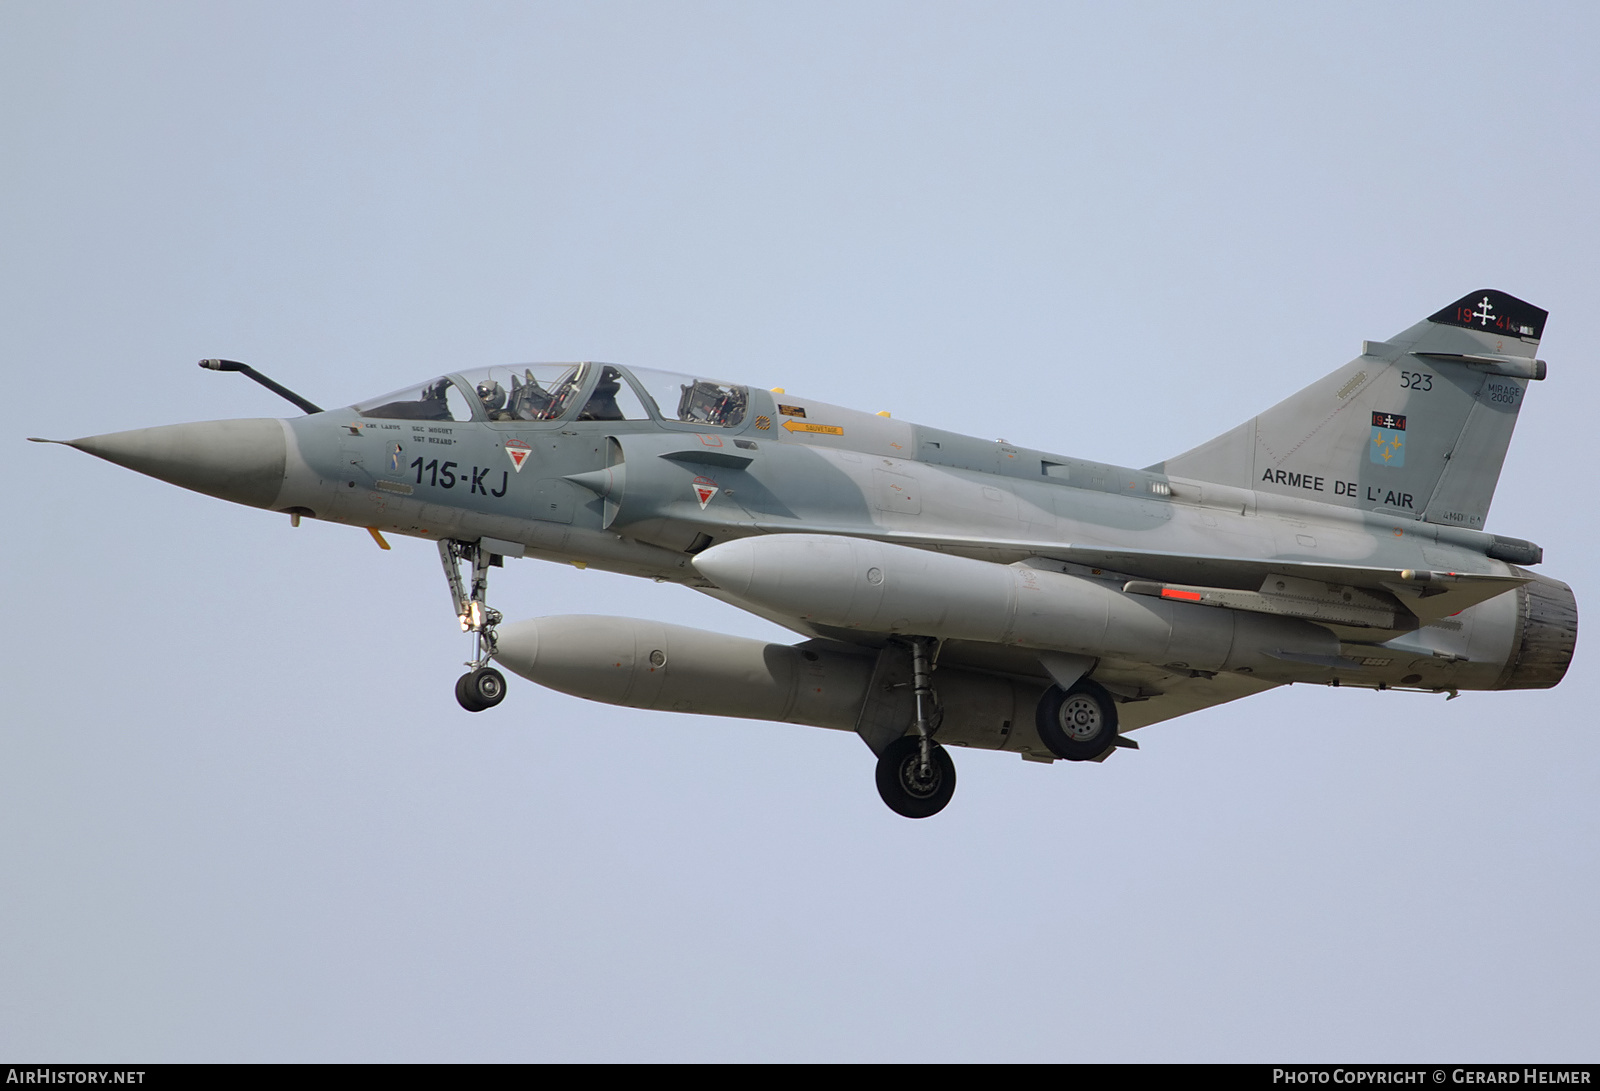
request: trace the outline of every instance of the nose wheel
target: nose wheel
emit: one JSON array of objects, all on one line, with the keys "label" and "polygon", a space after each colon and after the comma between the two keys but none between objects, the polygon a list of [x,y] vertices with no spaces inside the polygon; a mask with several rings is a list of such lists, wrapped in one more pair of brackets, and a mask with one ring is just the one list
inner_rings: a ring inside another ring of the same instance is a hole
[{"label": "nose wheel", "polygon": [[[480,544],[446,539],[439,542],[440,555],[462,630],[473,635],[473,657],[466,664],[470,669],[456,681],[455,692],[459,704],[469,712],[480,712],[499,704],[505,696],[506,683],[503,675],[489,664],[497,649],[496,627],[503,619],[503,615],[486,604],[488,569],[501,565],[501,557],[482,548]],[[460,565],[464,561],[471,565],[470,589],[462,583]]]},{"label": "nose wheel", "polygon": [[494,667],[479,667],[461,676],[456,683],[455,691],[458,702],[467,711],[478,712],[497,705],[505,697],[506,685],[503,675]]}]

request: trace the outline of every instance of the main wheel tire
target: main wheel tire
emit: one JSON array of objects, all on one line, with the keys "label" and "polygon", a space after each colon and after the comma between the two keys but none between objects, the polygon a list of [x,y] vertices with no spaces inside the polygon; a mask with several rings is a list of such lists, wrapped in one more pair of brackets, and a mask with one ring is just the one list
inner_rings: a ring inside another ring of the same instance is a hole
[{"label": "main wheel tire", "polygon": [[1052,753],[1065,760],[1081,761],[1098,759],[1114,748],[1118,735],[1118,717],[1115,702],[1104,688],[1090,680],[1080,680],[1067,691],[1053,685],[1042,697],[1037,708],[1036,724],[1039,736]]},{"label": "main wheel tire", "polygon": [[921,754],[919,737],[912,735],[896,739],[879,758],[876,769],[876,782],[880,795],[886,804],[897,813],[907,818],[924,818],[936,814],[948,804],[955,790],[956,773],[953,761],[943,747],[935,743],[931,747],[929,776],[920,776]]},{"label": "main wheel tire", "polygon": [[503,675],[497,670],[491,667],[481,667],[467,674],[464,688],[483,710],[497,705],[504,699],[507,687]]}]

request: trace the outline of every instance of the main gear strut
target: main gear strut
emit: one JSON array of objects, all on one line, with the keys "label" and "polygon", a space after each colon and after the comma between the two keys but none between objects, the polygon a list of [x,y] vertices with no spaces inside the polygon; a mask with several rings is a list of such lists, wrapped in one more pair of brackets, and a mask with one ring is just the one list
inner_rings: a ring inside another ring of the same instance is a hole
[{"label": "main gear strut", "polygon": [[912,637],[908,639],[912,662],[912,685],[915,704],[914,733],[907,733],[890,743],[879,756],[876,779],[880,795],[891,809],[905,817],[922,818],[938,813],[949,802],[955,787],[955,767],[945,748],[933,740],[943,717],[931,682],[938,642],[930,637]]},{"label": "main gear strut", "polygon": [[[465,664],[471,669],[456,682],[456,699],[467,711],[478,712],[497,705],[505,697],[506,685],[503,675],[489,664],[497,649],[495,628],[503,619],[503,614],[487,605],[488,568],[501,564],[500,557],[483,548],[479,543],[442,538],[437,545],[462,631],[473,633],[473,658]],[[464,588],[459,565],[464,560],[471,565],[470,590]]]}]

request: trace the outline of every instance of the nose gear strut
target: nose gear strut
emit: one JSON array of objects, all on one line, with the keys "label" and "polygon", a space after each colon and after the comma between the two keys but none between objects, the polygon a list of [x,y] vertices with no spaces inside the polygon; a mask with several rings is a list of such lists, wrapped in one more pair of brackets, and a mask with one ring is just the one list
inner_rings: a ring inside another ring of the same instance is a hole
[{"label": "nose gear strut", "polygon": [[[468,711],[479,712],[498,704],[505,697],[506,685],[503,675],[489,664],[497,649],[495,628],[503,619],[503,615],[486,604],[488,569],[501,564],[501,558],[483,548],[479,543],[444,539],[438,542],[441,560],[462,630],[473,634],[473,658],[465,664],[471,669],[456,682],[455,692],[458,702]],[[471,564],[470,591],[464,589],[459,566],[463,560]]]}]

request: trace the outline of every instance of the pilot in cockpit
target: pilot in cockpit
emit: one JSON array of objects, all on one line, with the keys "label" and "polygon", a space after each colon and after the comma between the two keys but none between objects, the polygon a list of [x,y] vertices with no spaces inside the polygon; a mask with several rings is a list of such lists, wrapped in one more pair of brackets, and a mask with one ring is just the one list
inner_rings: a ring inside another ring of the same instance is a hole
[{"label": "pilot in cockpit", "polygon": [[477,385],[476,392],[483,406],[486,416],[491,420],[509,420],[514,418],[505,409],[507,398],[504,388],[497,382],[491,379],[486,379]]}]

